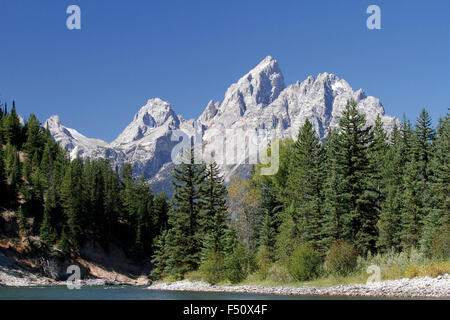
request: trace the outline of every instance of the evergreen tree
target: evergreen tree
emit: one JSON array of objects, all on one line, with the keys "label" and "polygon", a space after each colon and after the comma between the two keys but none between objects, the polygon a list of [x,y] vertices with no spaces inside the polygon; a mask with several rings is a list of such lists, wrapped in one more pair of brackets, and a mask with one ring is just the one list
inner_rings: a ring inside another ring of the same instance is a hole
[{"label": "evergreen tree", "polygon": [[329,248],[334,241],[341,238],[343,225],[342,217],[343,213],[340,207],[340,196],[339,198],[341,184],[340,183],[335,156],[339,151],[337,141],[339,133],[337,129],[332,129],[328,134],[327,141],[325,147],[325,167],[326,177],[324,183],[324,209],[325,213],[323,219],[322,241],[321,242],[322,247]]},{"label": "evergreen tree", "polygon": [[174,169],[174,189],[173,206],[169,212],[169,222],[170,228],[167,234],[165,250],[167,255],[166,268],[165,272],[174,276],[181,276],[190,271],[195,270],[199,266],[203,239],[202,228],[202,223],[200,215],[200,209],[205,205],[201,198],[202,194],[201,186],[203,185],[205,177],[205,169],[204,165],[194,164],[194,150],[189,150],[187,157],[187,161]]},{"label": "evergreen tree", "polygon": [[132,225],[136,225],[136,217],[134,213],[136,212],[136,207],[135,196],[136,192],[135,187],[135,182],[132,176],[132,167],[130,163],[126,163],[121,170],[121,175],[123,187],[121,196],[122,200],[122,206],[124,210],[122,212],[122,218],[129,222],[131,226]]},{"label": "evergreen tree", "polygon": [[152,231],[153,230],[152,225],[153,194],[144,177],[143,176],[140,178],[140,182],[137,186],[136,195],[137,212],[136,213],[137,217],[136,222],[137,223],[136,228],[135,246],[136,248],[137,256],[141,258],[150,253],[152,245],[151,240],[153,236]]},{"label": "evergreen tree", "polygon": [[19,155],[15,147],[8,143],[5,149],[6,158],[5,164],[5,168],[7,187],[7,203],[10,208],[18,208],[18,201],[19,191],[21,184],[21,168],[20,164]]},{"label": "evergreen tree", "polygon": [[370,169],[370,175],[368,183],[371,185],[371,190],[373,190],[376,203],[377,215],[381,211],[381,206],[385,199],[386,193],[385,189],[386,183],[384,174],[383,170],[386,164],[386,159],[388,148],[387,140],[387,135],[383,128],[383,124],[381,120],[380,114],[379,113],[374,124],[373,133],[373,141],[368,150],[369,163]]},{"label": "evergreen tree", "polygon": [[275,247],[277,234],[276,221],[274,221],[274,215],[272,214],[266,209],[263,222],[261,226],[259,238],[259,247],[258,251],[261,253],[264,252],[264,258],[270,262],[274,261],[275,255]]},{"label": "evergreen tree", "polygon": [[223,245],[225,234],[227,227],[226,218],[227,214],[226,197],[227,192],[224,183],[223,179],[220,173],[220,169],[216,163],[212,162],[206,166],[204,184],[202,192],[202,197],[204,202],[203,207],[201,212],[202,216],[202,226],[205,239],[203,244],[205,247],[207,252],[214,251],[215,253],[219,253],[223,251]]},{"label": "evergreen tree", "polygon": [[339,122],[340,130],[336,138],[335,145],[332,156],[334,174],[336,174],[337,190],[336,212],[341,224],[338,237],[348,240],[354,243],[360,252],[374,251],[377,235],[376,223],[378,219],[376,207],[376,198],[375,193],[368,178],[373,176],[370,165],[369,158],[369,148],[373,140],[373,134],[370,126],[366,126],[365,116],[358,112],[356,102],[347,103],[346,108]]},{"label": "evergreen tree", "polygon": [[158,235],[168,228],[168,220],[169,204],[166,196],[163,191],[155,196],[153,203],[153,221],[152,225],[154,229],[152,233],[155,235]]},{"label": "evergreen tree", "polygon": [[161,234],[155,238],[153,246],[154,248],[154,253],[151,261],[154,266],[151,272],[152,276],[158,279],[164,278],[167,274],[168,267],[167,262],[169,260],[168,256],[167,243],[167,236],[168,230],[163,230]]},{"label": "evergreen tree", "polygon": [[[57,237],[57,231],[55,225],[56,218],[58,210],[58,207],[56,195],[56,191],[53,183],[51,183],[48,190],[46,195],[46,199],[44,207],[43,220],[40,229],[40,236],[41,240],[45,242],[49,247],[55,244]],[[52,181],[52,179],[49,180]]]},{"label": "evergreen tree", "polygon": [[34,114],[32,114],[29,119],[24,128],[25,132],[25,142],[23,146],[23,150],[25,155],[23,170],[24,179],[28,181],[32,178],[30,176],[32,171],[36,169],[42,157],[43,147],[45,144],[45,137],[42,133],[41,123],[37,120]]},{"label": "evergreen tree", "polygon": [[419,243],[425,216],[427,215],[426,208],[424,201],[428,182],[429,161],[431,157],[431,142],[435,139],[434,132],[431,126],[431,119],[427,112],[423,109],[417,121],[414,132],[411,136],[411,149],[408,161],[405,166],[404,179],[403,177],[404,187],[402,197],[403,206],[401,219],[402,231],[401,235],[403,248],[417,247]]},{"label": "evergreen tree", "polygon": [[34,114],[31,114],[29,119],[26,125],[26,135],[25,133],[26,140],[23,147],[23,151],[32,157],[33,157],[36,152],[39,160],[42,154],[42,146],[45,145],[45,137],[42,133],[42,128],[40,123]]},{"label": "evergreen tree", "polygon": [[83,190],[84,194],[83,198],[83,209],[82,211],[86,221],[90,226],[91,237],[99,241],[102,245],[106,246],[107,238],[108,221],[105,215],[105,177],[104,173],[105,167],[104,160],[92,161],[86,160],[83,166],[83,182],[84,186]]},{"label": "evergreen tree", "polygon": [[79,248],[83,239],[84,232],[82,214],[83,206],[83,202],[82,198],[83,194],[82,171],[82,163],[80,159],[74,159],[67,168],[61,187],[61,201],[64,214],[67,220],[68,232],[67,236],[69,240],[73,245],[75,249]]},{"label": "evergreen tree", "polygon": [[385,182],[385,199],[381,205],[380,219],[378,223],[379,233],[379,237],[377,243],[377,247],[383,251],[393,248],[398,251],[400,248],[400,233],[401,229],[400,220],[402,207],[401,196],[402,192],[404,167],[407,160],[407,153],[403,150],[408,147],[404,142],[410,139],[404,139],[405,134],[410,134],[409,130],[405,129],[408,124],[404,120],[401,131],[394,125],[391,139],[391,143],[387,151],[382,171]]},{"label": "evergreen tree", "polygon": [[11,110],[11,113],[6,115],[4,118],[4,135],[6,142],[11,144],[12,145],[17,147],[20,145],[21,139],[21,127],[19,118],[16,112],[15,103],[13,100],[13,106]]},{"label": "evergreen tree", "polygon": [[425,203],[427,215],[425,216],[421,240],[422,249],[427,253],[431,252],[433,241],[440,233],[446,233],[450,224],[450,160],[450,116],[448,113],[445,119],[439,123],[438,136],[434,144],[432,158],[430,159],[429,172],[429,183],[425,195]]},{"label": "evergreen tree", "polygon": [[261,225],[259,228],[259,250],[264,250],[269,259],[273,260],[275,256],[275,251],[276,239],[278,235],[278,230],[282,221],[283,204],[277,199],[276,194],[270,179],[262,179],[262,183],[258,184],[261,191],[260,207]]},{"label": "evergreen tree", "polygon": [[295,209],[293,219],[299,231],[300,240],[304,242],[310,242],[314,247],[319,248],[319,243],[321,239],[321,229],[323,210],[323,198],[322,194],[324,175],[323,176],[324,153],[311,122],[307,119],[302,127],[300,127],[297,139],[294,145],[289,177],[286,185],[288,197],[288,201],[292,203]]},{"label": "evergreen tree", "polygon": [[120,213],[121,209],[121,202],[120,195],[122,191],[119,176],[111,167],[109,161],[105,160],[101,162],[104,168],[104,181],[105,183],[104,198],[103,202],[105,218],[106,218],[105,235],[106,239],[111,239],[116,234],[115,229],[115,225]]},{"label": "evergreen tree", "polygon": [[45,242],[49,246],[54,244],[56,240],[57,235],[55,229],[53,228],[51,220],[52,220],[51,214],[52,208],[50,208],[50,204],[46,204],[44,208],[44,212],[43,219],[40,229],[40,236],[41,240]]}]

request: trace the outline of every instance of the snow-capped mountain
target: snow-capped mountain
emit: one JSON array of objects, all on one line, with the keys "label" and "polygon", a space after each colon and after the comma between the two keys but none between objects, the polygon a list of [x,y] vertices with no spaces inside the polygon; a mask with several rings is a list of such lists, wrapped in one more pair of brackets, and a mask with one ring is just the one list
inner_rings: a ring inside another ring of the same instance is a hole
[{"label": "snow-capped mountain", "polygon": [[[57,142],[70,151],[72,157],[79,156],[83,158],[97,158],[102,157],[110,159],[113,165],[121,166],[126,162],[132,162],[136,175],[144,174],[158,190],[166,188],[173,165],[171,161],[171,150],[180,142],[170,140],[173,132],[181,132],[191,137],[199,127],[203,140],[204,150],[209,151],[217,147],[217,134],[227,129],[226,140],[243,138],[239,136],[242,131],[255,131],[276,132],[278,137],[296,137],[299,127],[308,119],[312,122],[320,138],[326,137],[328,129],[336,127],[348,100],[355,100],[360,111],[365,113],[368,124],[373,124],[379,113],[386,129],[389,133],[398,119],[384,114],[384,109],[378,98],[366,95],[362,89],[354,91],[346,81],[328,73],[321,73],[316,77],[310,76],[305,80],[285,87],[283,75],[276,60],[268,56],[253,69],[228,88],[222,102],[210,101],[198,119],[185,120],[174,112],[169,102],[156,98],[150,99],[136,114],[133,120],[113,142],[109,143],[96,139],[87,138],[75,130],[63,126],[59,118],[54,116],[47,120],[45,124]],[[228,177],[245,163],[250,155],[247,151],[236,163],[221,166]]]}]

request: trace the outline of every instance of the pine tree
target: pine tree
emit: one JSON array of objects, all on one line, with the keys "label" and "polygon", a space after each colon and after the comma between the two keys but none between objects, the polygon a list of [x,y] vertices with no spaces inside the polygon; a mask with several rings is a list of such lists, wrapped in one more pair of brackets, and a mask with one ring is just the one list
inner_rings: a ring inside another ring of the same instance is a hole
[{"label": "pine tree", "polygon": [[26,139],[22,150],[32,157],[37,153],[39,159],[42,154],[42,146],[45,145],[45,138],[42,132],[42,128],[40,123],[34,114],[31,114],[29,119],[26,125],[26,133],[25,135]]},{"label": "pine tree", "polygon": [[304,242],[310,242],[314,247],[319,248],[319,243],[321,239],[321,229],[323,210],[323,197],[322,193],[324,176],[323,174],[324,154],[311,122],[307,119],[302,127],[300,127],[297,139],[294,145],[289,177],[286,185],[288,197],[288,201],[294,205],[295,211],[293,218],[298,227],[300,240]]},{"label": "pine tree", "polygon": [[24,128],[25,134],[25,142],[23,146],[23,150],[25,154],[23,169],[24,178],[28,181],[32,178],[30,176],[32,171],[36,169],[42,157],[43,147],[45,144],[45,137],[43,134],[40,122],[37,119],[32,113],[29,119]]},{"label": "pine tree", "polygon": [[58,210],[58,206],[57,202],[55,189],[53,184],[51,184],[47,192],[46,197],[44,208],[43,218],[40,229],[40,237],[43,242],[45,242],[49,247],[55,244],[57,237],[57,231],[55,227],[55,223],[56,217]]},{"label": "pine tree", "polygon": [[90,224],[91,237],[97,240],[105,247],[108,240],[107,235],[109,226],[108,225],[108,219],[105,214],[105,194],[106,190],[105,183],[105,176],[104,171],[110,163],[106,164],[104,159],[94,161],[86,160],[83,166],[83,182],[84,186],[83,191],[84,193],[83,198],[83,212],[86,222]]},{"label": "pine tree", "polygon": [[204,205],[201,196],[202,190],[201,190],[205,177],[205,169],[204,165],[194,164],[194,150],[189,150],[187,157],[187,161],[174,169],[174,189],[173,206],[169,212],[169,222],[170,228],[167,234],[165,250],[167,255],[166,268],[165,272],[174,276],[181,276],[188,272],[198,268],[200,261],[203,238],[200,215],[200,210]]},{"label": "pine tree", "polygon": [[418,246],[424,221],[427,214],[424,200],[428,182],[429,161],[431,157],[431,142],[435,139],[434,132],[431,126],[431,120],[427,112],[423,109],[417,120],[413,135],[411,135],[411,149],[408,161],[405,166],[404,179],[403,178],[404,186],[402,200],[403,205],[401,218],[402,232],[401,236],[402,240],[402,247],[405,249]]},{"label": "pine tree", "polygon": [[135,194],[136,194],[135,182],[132,177],[132,167],[130,163],[126,163],[121,170],[121,176],[123,185],[122,196],[121,194],[122,202],[122,206],[124,210],[122,212],[122,218],[127,221],[128,221],[130,225],[135,225],[136,218],[135,214],[136,210]]},{"label": "pine tree", "polygon": [[388,148],[387,140],[387,135],[383,127],[383,124],[381,120],[380,114],[378,114],[373,129],[373,141],[368,150],[369,154],[369,162],[371,177],[370,175],[368,183],[371,184],[371,188],[375,193],[376,203],[376,207],[378,214],[381,209],[381,205],[385,199],[385,187],[386,183],[384,174],[383,173],[383,168],[385,167]]},{"label": "pine tree", "polygon": [[164,278],[167,274],[168,267],[167,264],[168,259],[167,240],[167,236],[168,230],[163,230],[160,235],[155,238],[153,246],[154,248],[154,253],[151,261],[154,266],[151,272],[152,276],[158,279]]},{"label": "pine tree", "polygon": [[82,172],[82,163],[80,159],[74,159],[67,168],[61,187],[61,200],[64,214],[67,218],[68,234],[69,241],[72,243],[75,249],[79,248],[83,239],[83,234],[84,234],[82,213],[83,207],[82,197],[83,193]]},{"label": "pine tree", "polygon": [[135,249],[139,258],[143,258],[145,256],[150,253],[152,245],[151,240],[154,235],[152,233],[152,224],[153,194],[148,184],[145,180],[144,176],[142,176],[136,190],[136,195],[137,209],[136,216],[137,214],[136,224]]},{"label": "pine tree", "polygon": [[105,235],[107,239],[111,239],[115,233],[115,224],[118,218],[119,214],[121,210],[121,201],[120,197],[121,191],[120,179],[117,173],[113,171],[109,162],[105,160],[101,162],[104,167],[104,179],[105,185],[104,198],[103,202],[105,218],[106,218]]},{"label": "pine tree", "polygon": [[335,145],[332,156],[333,166],[336,176],[338,185],[337,192],[336,212],[342,226],[339,231],[339,237],[353,242],[360,251],[364,253],[369,250],[374,251],[377,236],[376,223],[378,219],[376,207],[376,199],[370,181],[366,180],[372,175],[369,159],[369,148],[373,140],[373,134],[370,126],[366,126],[365,116],[358,112],[356,102],[347,103],[346,108],[339,122],[340,130],[336,138]]},{"label": "pine tree", "polygon": [[409,146],[404,142],[409,140],[409,138],[404,138],[405,135],[410,135],[410,130],[408,130],[406,121],[404,121],[401,130],[394,126],[391,139],[391,143],[387,151],[382,171],[385,184],[385,200],[381,203],[380,219],[378,223],[379,235],[377,243],[377,247],[383,251],[388,250],[392,248],[398,251],[400,250],[400,235],[401,227],[400,222],[402,206],[401,197],[402,192],[404,167],[407,160],[407,152],[403,151]]},{"label": "pine tree", "polygon": [[258,252],[264,252],[265,259],[271,262],[275,259],[275,247],[277,234],[276,221],[274,221],[274,215],[272,214],[266,209],[263,221],[261,226],[259,238],[259,247]]},{"label": "pine tree", "polygon": [[46,191],[50,186],[51,184],[55,184],[56,182],[55,153],[52,142],[48,139],[46,143],[44,148],[42,158],[39,167],[41,176],[40,179],[43,187]]},{"label": "pine tree", "polygon": [[341,185],[338,176],[337,164],[335,156],[339,151],[337,141],[338,137],[338,133],[337,129],[332,129],[328,134],[327,140],[325,146],[325,167],[326,177],[324,183],[324,209],[325,213],[323,219],[322,240],[320,245],[324,248],[329,248],[334,241],[341,238],[343,225],[342,217],[343,213],[340,206],[341,201],[339,197]]},{"label": "pine tree", "polygon": [[18,201],[19,191],[21,184],[21,167],[18,153],[15,147],[9,143],[6,145],[5,152],[6,156],[5,157],[5,169],[7,185],[7,192],[8,206],[13,209],[18,207]]},{"label": "pine tree", "polygon": [[259,251],[263,250],[269,259],[272,260],[275,258],[275,247],[278,234],[278,230],[282,221],[283,204],[277,199],[275,191],[270,179],[262,179],[262,182],[258,184],[261,194],[260,205],[259,207],[261,224],[259,228]]},{"label": "pine tree", "polygon": [[13,106],[11,110],[11,113],[6,115],[4,118],[4,136],[7,143],[9,143],[14,146],[18,147],[20,146],[21,138],[21,127],[19,118],[16,112],[15,103],[13,100]]},{"label": "pine tree", "polygon": [[441,233],[446,233],[450,224],[450,158],[450,116],[448,113],[445,119],[440,122],[438,129],[438,136],[433,146],[433,151],[429,166],[429,183],[425,195],[425,203],[427,215],[424,219],[424,223],[421,240],[420,241],[422,249],[430,255],[434,239]]},{"label": "pine tree", "polygon": [[153,221],[152,225],[154,229],[153,230],[152,234],[157,235],[161,234],[165,230],[168,228],[168,220],[169,204],[166,196],[163,191],[155,196],[153,203]]},{"label": "pine tree", "polygon": [[[239,180],[235,180],[229,188],[229,195],[233,194],[232,189],[236,189],[235,196],[239,200],[234,202],[240,206],[241,198],[247,200],[243,204],[244,212],[244,216],[250,225],[250,237],[245,241],[252,243],[249,247],[254,251],[257,247],[258,255],[268,259],[274,259],[276,249],[278,234],[278,230],[283,221],[285,207],[289,205],[288,179],[291,173],[291,165],[290,161],[293,156],[294,142],[292,138],[288,138],[283,141],[279,141],[279,149],[278,160],[279,169],[276,174],[270,175],[260,175],[260,169],[268,165],[260,164],[254,165],[252,169],[250,185],[245,189],[245,180],[238,184]],[[252,210],[252,202],[256,200],[257,203],[256,210]],[[272,145],[268,147],[267,153],[271,153]],[[238,187],[240,183],[242,188],[234,188],[235,182]],[[236,209],[232,208],[232,214],[236,214]],[[245,193],[245,197],[240,193]],[[240,207],[239,211],[243,211]]]},{"label": "pine tree", "polygon": [[216,163],[212,162],[206,166],[204,184],[202,187],[202,196],[204,203],[201,211],[202,217],[202,226],[205,239],[203,244],[207,252],[213,251],[220,254],[223,250],[223,244],[227,226],[226,220],[227,214],[227,210],[226,199],[227,191],[225,187],[223,179],[220,173],[220,169]]}]

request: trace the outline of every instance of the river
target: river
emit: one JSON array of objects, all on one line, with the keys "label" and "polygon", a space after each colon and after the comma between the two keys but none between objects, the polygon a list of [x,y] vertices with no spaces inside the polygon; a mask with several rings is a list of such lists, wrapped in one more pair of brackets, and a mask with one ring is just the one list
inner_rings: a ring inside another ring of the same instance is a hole
[{"label": "river", "polygon": [[64,286],[57,286],[53,287],[0,287],[0,300],[248,300],[273,300],[277,299],[282,300],[286,299],[291,300],[306,300],[329,299],[352,299],[352,297],[312,296],[289,296],[275,295],[253,294],[229,293],[201,292],[180,292],[170,291],[148,290],[144,287],[134,286],[86,286],[79,289],[69,289]]}]

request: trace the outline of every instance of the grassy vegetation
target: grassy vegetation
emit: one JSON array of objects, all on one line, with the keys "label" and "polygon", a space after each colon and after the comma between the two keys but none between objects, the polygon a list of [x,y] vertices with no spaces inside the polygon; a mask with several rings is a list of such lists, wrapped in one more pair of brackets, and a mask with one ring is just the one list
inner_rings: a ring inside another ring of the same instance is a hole
[{"label": "grassy vegetation", "polygon": [[[428,258],[418,250],[414,248],[407,252],[397,253],[392,251],[381,254],[372,255],[369,253],[367,257],[358,256],[356,265],[353,271],[343,275],[338,272],[331,271],[327,268],[326,263],[321,264],[320,275],[308,281],[299,281],[294,278],[289,271],[288,266],[281,263],[274,263],[264,267],[266,271],[262,273],[257,269],[252,272],[242,281],[238,283],[233,283],[225,278],[218,281],[213,281],[217,285],[249,285],[272,286],[298,287],[302,286],[321,287],[325,287],[341,285],[360,284],[365,283],[370,275],[367,271],[367,268],[372,265],[379,266],[381,273],[381,280],[389,280],[427,276],[436,277],[450,272],[450,259],[444,259]],[[208,277],[200,271],[196,271],[186,274],[185,279],[192,281],[208,281]],[[167,278],[162,281],[169,282],[176,280]]]}]

